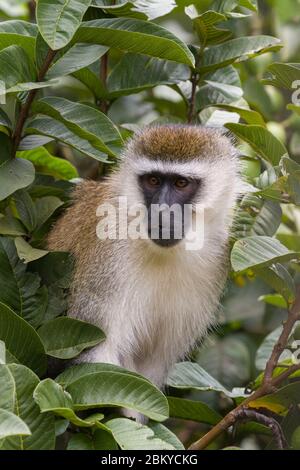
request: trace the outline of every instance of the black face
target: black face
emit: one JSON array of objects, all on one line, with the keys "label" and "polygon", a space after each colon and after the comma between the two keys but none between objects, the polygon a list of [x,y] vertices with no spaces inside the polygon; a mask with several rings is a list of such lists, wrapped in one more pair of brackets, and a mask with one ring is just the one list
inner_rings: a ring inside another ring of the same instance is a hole
[{"label": "black face", "polygon": [[[173,246],[183,238],[189,222],[185,216],[184,206],[192,203],[193,199],[199,188],[201,181],[176,174],[168,174],[153,172],[139,176],[139,184],[143,193],[148,213],[148,235],[154,242],[161,246]],[[174,209],[175,204],[177,210],[173,211],[171,205]],[[168,213],[168,208],[171,209]]]}]

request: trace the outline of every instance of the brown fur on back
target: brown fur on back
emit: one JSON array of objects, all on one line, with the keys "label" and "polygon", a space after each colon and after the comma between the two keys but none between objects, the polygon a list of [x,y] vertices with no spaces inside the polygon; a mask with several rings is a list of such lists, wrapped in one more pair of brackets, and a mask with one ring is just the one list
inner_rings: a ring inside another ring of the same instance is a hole
[{"label": "brown fur on back", "polygon": [[84,251],[93,244],[97,240],[95,228],[97,224],[96,209],[99,204],[103,201],[104,195],[105,182],[85,181],[76,187],[72,195],[73,203],[65,212],[64,214],[57,222],[50,233],[47,240],[47,246],[50,250],[61,251],[69,251],[78,257],[84,257]]}]

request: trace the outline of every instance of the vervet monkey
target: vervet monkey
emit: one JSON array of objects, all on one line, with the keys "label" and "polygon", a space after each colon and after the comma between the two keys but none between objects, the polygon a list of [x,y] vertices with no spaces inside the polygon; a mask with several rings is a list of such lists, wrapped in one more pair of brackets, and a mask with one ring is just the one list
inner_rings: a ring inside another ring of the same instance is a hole
[{"label": "vervet monkey", "polygon": [[[74,192],[73,204],[58,221],[49,235],[48,249],[69,251],[75,255],[75,273],[70,295],[68,316],[96,324],[106,333],[106,341],[80,355],[78,362],[103,362],[116,364],[144,375],[159,387],[164,385],[170,367],[177,361],[184,358],[206,333],[209,326],[214,324],[221,294],[226,280],[228,267],[228,241],[233,209],[241,186],[237,153],[230,140],[218,130],[198,126],[178,125],[164,125],[144,128],[130,140],[123,154],[119,167],[102,182],[86,181],[78,185]],[[99,239],[97,232],[98,221],[97,208],[107,202],[116,208],[120,197],[126,199],[128,206],[143,205],[148,209],[148,216],[143,218],[146,237],[125,237],[113,239]],[[163,236],[166,232],[159,207],[169,207],[174,204],[182,208],[186,205],[192,205],[192,221],[183,231],[182,239],[174,237],[175,227],[186,225],[185,220],[177,222],[176,215],[170,218],[169,236]],[[202,246],[187,250],[186,237],[199,207],[204,214],[204,236]],[[149,212],[154,204],[158,205],[158,222]],[[155,239],[150,236],[154,224],[159,231]]]}]

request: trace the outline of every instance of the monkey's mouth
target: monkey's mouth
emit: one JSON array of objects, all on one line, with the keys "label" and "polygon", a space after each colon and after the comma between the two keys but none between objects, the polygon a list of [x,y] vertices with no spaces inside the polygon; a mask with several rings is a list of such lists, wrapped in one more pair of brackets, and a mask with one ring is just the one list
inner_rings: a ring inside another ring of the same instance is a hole
[{"label": "monkey's mouth", "polygon": [[156,244],[162,247],[170,247],[174,246],[180,242],[183,238],[182,234],[179,236],[174,229],[175,228],[166,228],[160,225],[156,227],[149,227],[148,231],[148,235],[151,240]]}]

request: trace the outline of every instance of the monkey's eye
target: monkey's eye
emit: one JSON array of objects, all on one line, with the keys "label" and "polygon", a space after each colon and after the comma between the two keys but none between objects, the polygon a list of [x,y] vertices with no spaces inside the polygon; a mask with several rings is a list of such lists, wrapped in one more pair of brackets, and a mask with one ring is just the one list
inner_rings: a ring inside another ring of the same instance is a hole
[{"label": "monkey's eye", "polygon": [[147,179],[147,183],[151,186],[154,187],[156,187],[160,186],[161,183],[160,178],[154,175],[149,175]]},{"label": "monkey's eye", "polygon": [[176,179],[175,183],[174,183],[177,188],[180,189],[186,188],[188,186],[189,182],[186,178],[180,178]]}]

